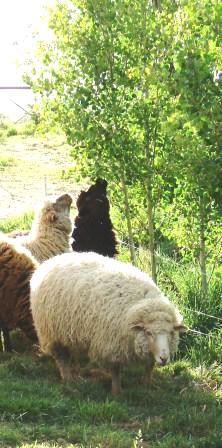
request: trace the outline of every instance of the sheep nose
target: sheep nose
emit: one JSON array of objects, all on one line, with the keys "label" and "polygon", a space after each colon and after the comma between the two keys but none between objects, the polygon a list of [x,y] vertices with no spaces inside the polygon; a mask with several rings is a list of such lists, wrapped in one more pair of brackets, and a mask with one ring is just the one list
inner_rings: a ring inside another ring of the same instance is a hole
[{"label": "sheep nose", "polygon": [[166,358],[164,358],[160,356],[161,364],[163,366],[165,366],[167,363],[168,359]]}]

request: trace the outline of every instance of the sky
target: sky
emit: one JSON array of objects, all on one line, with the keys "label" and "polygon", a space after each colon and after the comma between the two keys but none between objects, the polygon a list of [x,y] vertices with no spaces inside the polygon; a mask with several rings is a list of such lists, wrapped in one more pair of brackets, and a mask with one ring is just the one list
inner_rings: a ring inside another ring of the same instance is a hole
[{"label": "sky", "polygon": [[[44,6],[52,6],[55,0],[1,0],[0,5],[0,59],[1,63],[0,76],[0,86],[23,86],[22,75],[25,67],[20,64],[24,61],[32,54],[33,48],[33,32],[38,32],[41,40],[47,40],[48,36],[47,21],[43,18],[48,15]],[[31,90],[4,90],[0,89],[0,113],[3,113],[15,122],[24,115],[23,111],[12,102],[15,102],[25,109],[27,105],[33,103],[33,96]]]}]

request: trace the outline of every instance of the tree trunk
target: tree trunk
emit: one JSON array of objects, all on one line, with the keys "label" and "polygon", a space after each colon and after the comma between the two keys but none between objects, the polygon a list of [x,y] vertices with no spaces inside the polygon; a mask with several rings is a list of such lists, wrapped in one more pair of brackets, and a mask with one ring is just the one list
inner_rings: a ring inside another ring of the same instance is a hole
[{"label": "tree trunk", "polygon": [[160,9],[160,0],[153,0],[153,2],[154,6],[158,9]]},{"label": "tree trunk", "polygon": [[201,288],[203,295],[203,297],[207,297],[208,291],[207,275],[206,270],[206,261],[207,255],[206,257],[205,237],[205,219],[204,204],[202,200],[202,198],[200,198],[200,258],[201,281]]},{"label": "tree trunk", "polygon": [[150,179],[148,178],[147,182],[146,183],[147,203],[148,226],[149,236],[150,260],[151,258],[151,270],[152,278],[156,284],[157,280],[157,267],[156,263],[155,246],[154,222],[153,211],[152,190],[151,191]]},{"label": "tree trunk", "polygon": [[126,212],[127,225],[128,231],[129,243],[130,255],[132,264],[136,265],[136,257],[134,244],[133,237],[131,221],[130,214],[129,203],[128,196],[128,192],[127,187],[125,181],[125,176],[123,172],[121,172],[121,177],[122,189],[124,196],[125,214]]}]

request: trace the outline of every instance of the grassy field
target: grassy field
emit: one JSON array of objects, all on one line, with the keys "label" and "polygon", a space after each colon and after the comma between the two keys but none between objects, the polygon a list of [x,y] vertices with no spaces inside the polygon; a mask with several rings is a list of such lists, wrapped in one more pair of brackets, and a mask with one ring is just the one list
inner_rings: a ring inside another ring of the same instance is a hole
[{"label": "grassy field", "polygon": [[[222,381],[221,366],[215,364],[207,369],[203,363],[194,369],[189,359],[175,360],[168,366],[154,369],[153,382],[149,387],[141,384],[142,369],[139,365],[132,368],[124,368],[122,373],[123,389],[121,396],[115,398],[110,394],[111,380],[109,371],[83,362],[81,375],[70,381],[62,383],[53,360],[43,355],[25,339],[21,332],[15,330],[12,335],[13,353],[0,353],[0,448],[122,448],[222,448]],[[65,191],[70,193],[74,200],[80,188],[72,179],[66,180],[62,173],[67,167],[74,166],[69,154],[70,149],[61,137],[43,138],[13,136],[0,143],[0,230],[9,231],[15,228],[28,228],[33,215],[31,210],[46,194],[59,194]]]}]

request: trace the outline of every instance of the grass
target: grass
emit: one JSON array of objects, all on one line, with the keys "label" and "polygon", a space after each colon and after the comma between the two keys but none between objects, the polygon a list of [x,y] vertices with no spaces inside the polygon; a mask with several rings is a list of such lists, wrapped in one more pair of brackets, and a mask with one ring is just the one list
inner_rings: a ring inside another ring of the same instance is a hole
[{"label": "grass", "polygon": [[52,359],[41,355],[24,341],[20,332],[13,332],[13,345],[15,349],[13,354],[2,353],[0,357],[0,447],[57,447],[128,448],[133,447],[155,448],[160,447],[219,448],[218,444],[222,436],[222,376],[218,369],[192,369],[188,361],[177,361],[164,368],[155,370],[153,384],[149,386],[140,385],[142,368],[136,367],[123,369],[123,391],[121,396],[114,398],[110,392],[111,380],[108,370],[87,368],[83,370],[83,375],[65,383],[60,382],[57,370]]},{"label": "grass", "polygon": [[10,215],[8,218],[0,220],[0,229],[3,233],[7,233],[12,231],[15,230],[27,230],[31,229],[32,222],[34,217],[34,212],[35,211],[32,210],[25,212],[21,215]]},{"label": "grass", "polygon": [[81,189],[81,185],[77,184],[73,177],[68,179],[65,174],[68,168],[75,170],[75,163],[70,155],[71,147],[65,143],[64,136],[60,135],[32,136],[25,136],[20,134],[5,139],[0,144],[0,219],[3,220],[12,215],[20,215],[27,210],[34,209],[44,200],[46,196],[56,196],[65,193],[69,193],[73,198],[73,204],[75,204],[75,199]]},{"label": "grass", "polygon": [[12,157],[8,156],[9,157],[5,156],[1,156],[0,159],[0,171],[2,171],[8,169],[8,167],[16,166],[17,164],[16,159]]}]

